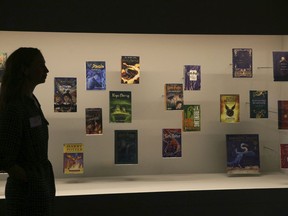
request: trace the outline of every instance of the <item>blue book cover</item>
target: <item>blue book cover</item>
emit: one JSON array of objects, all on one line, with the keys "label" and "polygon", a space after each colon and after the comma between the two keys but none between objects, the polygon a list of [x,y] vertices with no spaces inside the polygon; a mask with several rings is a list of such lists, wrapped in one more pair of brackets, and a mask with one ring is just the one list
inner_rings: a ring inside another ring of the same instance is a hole
[{"label": "blue book cover", "polygon": [[274,81],[288,81],[288,52],[282,51],[276,51],[274,52],[273,53],[273,73]]},{"label": "blue book cover", "polygon": [[86,90],[106,90],[106,66],[104,61],[87,61],[86,64]]},{"label": "blue book cover", "polygon": [[252,78],[253,74],[252,61],[252,49],[250,48],[235,48],[233,49],[232,50],[232,59],[233,73],[233,77],[236,78]]},{"label": "blue book cover", "polygon": [[260,174],[260,167],[259,144],[259,134],[226,134],[227,160],[227,175],[250,174]]},{"label": "blue book cover", "polygon": [[268,91],[264,90],[265,91],[254,90],[250,90],[250,94],[249,92],[250,98],[250,118],[268,118]]},{"label": "blue book cover", "polygon": [[184,65],[184,90],[200,90],[201,88],[201,66],[199,65]]}]

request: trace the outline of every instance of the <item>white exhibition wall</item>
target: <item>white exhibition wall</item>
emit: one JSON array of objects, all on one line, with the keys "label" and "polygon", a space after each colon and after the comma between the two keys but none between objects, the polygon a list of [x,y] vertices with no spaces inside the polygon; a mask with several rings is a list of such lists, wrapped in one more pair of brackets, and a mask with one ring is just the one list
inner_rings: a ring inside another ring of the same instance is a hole
[{"label": "white exhibition wall", "polygon": [[[49,157],[54,167],[56,178],[70,177],[63,174],[63,143],[83,143],[85,151],[84,161],[85,165],[85,173],[78,176],[110,176],[201,173],[225,173],[226,163],[226,151],[225,134],[238,133],[259,133],[260,144],[261,168],[263,172],[270,172],[279,171],[279,143],[288,143],[288,132],[278,130],[277,100],[288,99],[288,87],[286,82],[273,82],[272,52],[288,49],[288,36],[274,35],[181,35],[125,34],[73,33],[31,32],[14,32],[0,31],[0,51],[10,53],[19,47],[24,46],[38,47],[43,53],[50,71],[46,83],[37,87],[35,93],[41,103],[50,125]],[[201,73],[202,85],[200,91],[184,91],[184,100],[186,104],[201,104],[201,132],[182,132],[182,158],[162,158],[162,128],[181,128],[182,118],[182,111],[166,111],[164,105],[164,83],[183,83],[183,66],[190,64],[201,65]],[[76,77],[78,85],[78,111],[74,113],[55,113],[53,107],[54,85],[54,77]],[[138,165],[114,165],[114,130],[120,130],[133,129],[138,130]],[[132,91],[132,123],[109,123],[109,91]],[[85,87],[85,62],[93,60],[106,62],[107,72],[107,89],[103,91],[87,91]],[[253,78],[232,78],[232,48],[253,48]],[[231,124],[227,123],[220,123],[220,94],[231,94],[240,94],[240,123]],[[269,119],[249,119],[249,90],[268,90],[269,112]],[[141,72],[140,84],[126,85],[120,83],[121,56],[140,56]],[[103,117],[104,131],[103,135],[93,136],[85,136],[85,108],[99,107],[103,109]]]}]

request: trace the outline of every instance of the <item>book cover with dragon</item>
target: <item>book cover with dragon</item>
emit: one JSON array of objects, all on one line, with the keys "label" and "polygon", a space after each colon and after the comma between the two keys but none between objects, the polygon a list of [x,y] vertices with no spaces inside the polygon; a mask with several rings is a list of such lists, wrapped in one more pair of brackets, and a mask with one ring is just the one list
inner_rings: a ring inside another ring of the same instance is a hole
[{"label": "book cover with dragon", "polygon": [[227,123],[235,123],[240,122],[240,96],[237,94],[221,94],[220,97],[220,122]]},{"label": "book cover with dragon", "polygon": [[64,155],[63,170],[64,174],[80,174],[84,173],[84,145],[81,143],[70,143],[68,144],[64,144]]}]

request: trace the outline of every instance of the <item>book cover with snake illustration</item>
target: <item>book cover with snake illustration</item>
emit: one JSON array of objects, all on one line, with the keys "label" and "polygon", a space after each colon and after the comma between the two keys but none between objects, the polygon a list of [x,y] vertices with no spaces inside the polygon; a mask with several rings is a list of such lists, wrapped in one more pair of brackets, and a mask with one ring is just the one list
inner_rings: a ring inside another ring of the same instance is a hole
[{"label": "book cover with snake illustration", "polygon": [[201,120],[200,109],[200,105],[184,105],[183,108],[183,120],[182,118],[183,124],[183,130],[184,132],[195,131],[200,131],[201,127]]},{"label": "book cover with snake illustration", "polygon": [[237,94],[221,94],[220,97],[220,122],[227,123],[235,123],[240,122],[240,96]]}]

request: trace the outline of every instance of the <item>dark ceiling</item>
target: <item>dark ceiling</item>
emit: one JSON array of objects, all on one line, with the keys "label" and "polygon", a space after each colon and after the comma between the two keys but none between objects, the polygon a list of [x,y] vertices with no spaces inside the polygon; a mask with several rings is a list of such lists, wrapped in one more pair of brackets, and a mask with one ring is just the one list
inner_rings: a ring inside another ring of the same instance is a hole
[{"label": "dark ceiling", "polygon": [[288,24],[287,0],[264,0],[260,1],[256,0],[243,0],[239,1],[231,0],[155,0],[105,0],[101,1],[97,0],[60,0],[56,1],[40,0],[0,0],[0,30],[15,31],[82,32],[105,33],[136,33],[159,34],[266,34],[272,34],[281,35],[288,34]]}]

